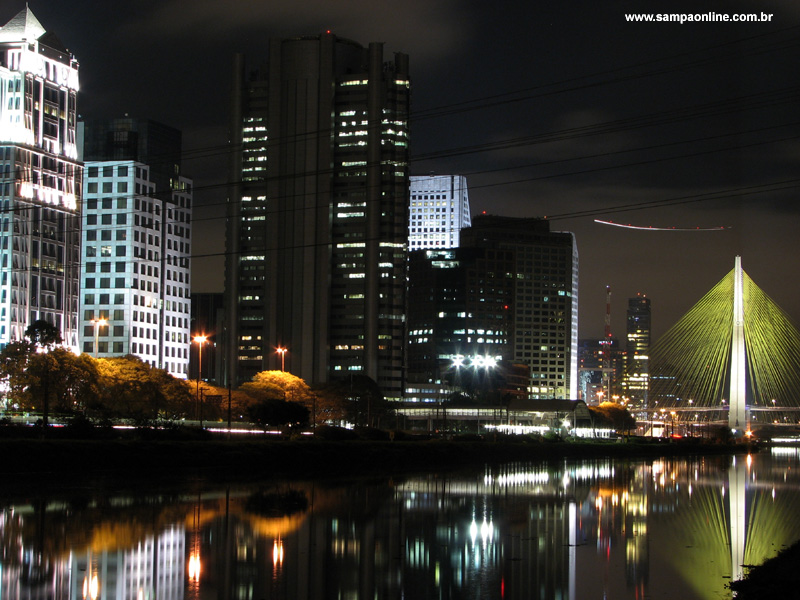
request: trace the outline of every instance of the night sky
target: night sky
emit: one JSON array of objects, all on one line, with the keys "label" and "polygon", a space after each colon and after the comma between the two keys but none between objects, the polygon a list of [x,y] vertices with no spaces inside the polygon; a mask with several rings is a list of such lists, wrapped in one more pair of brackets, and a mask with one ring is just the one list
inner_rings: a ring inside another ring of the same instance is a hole
[{"label": "night sky", "polygon": [[[348,1],[146,0],[125,3],[78,0],[30,0],[29,6],[46,29],[55,33],[80,61],[81,87],[79,111],[84,118],[130,116],[155,119],[184,131],[184,172],[195,182],[193,291],[222,291],[226,144],[232,55],[244,51],[251,65],[266,59],[268,38],[318,34],[326,30],[361,43],[385,41],[385,51],[409,54],[412,78],[412,174],[438,173],[467,175],[473,212],[525,217],[548,216],[552,229],[575,232],[580,255],[580,337],[601,336],[605,322],[605,286],[612,286],[612,333],[623,338],[626,300],[640,291],[652,299],[654,334],[661,334],[734,266],[734,257],[741,254],[745,272],[796,321],[800,323],[800,206],[798,188],[800,181],[800,4],[795,0],[697,0],[630,0],[514,3],[461,0]],[[768,23],[629,23],[624,13],[702,13],[772,13]],[[6,0],[0,9],[3,24],[26,5],[23,0]],[[676,230],[638,231],[599,224],[594,219]]]}]

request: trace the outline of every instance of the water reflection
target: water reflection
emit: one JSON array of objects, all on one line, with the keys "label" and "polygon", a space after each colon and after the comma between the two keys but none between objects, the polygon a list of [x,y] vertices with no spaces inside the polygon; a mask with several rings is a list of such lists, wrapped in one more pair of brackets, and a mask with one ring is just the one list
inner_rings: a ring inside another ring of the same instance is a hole
[{"label": "water reflection", "polygon": [[438,598],[683,598],[687,600],[726,597],[728,578],[741,576],[743,564],[757,564],[800,537],[798,458],[796,449],[747,457],[722,457],[645,461],[592,461],[510,465],[501,469],[463,475],[435,474],[398,480],[349,481],[343,484],[282,482],[217,490],[198,489],[179,494],[150,493],[133,496],[43,497],[5,501],[0,512],[0,593],[3,599],[44,598],[71,600],[172,600],[217,598],[227,600]]}]

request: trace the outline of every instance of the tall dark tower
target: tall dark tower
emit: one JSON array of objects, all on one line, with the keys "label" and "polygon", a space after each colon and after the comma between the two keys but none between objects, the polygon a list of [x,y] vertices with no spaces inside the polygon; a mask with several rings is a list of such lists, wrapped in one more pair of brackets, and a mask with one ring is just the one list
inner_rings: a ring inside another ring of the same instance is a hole
[{"label": "tall dark tower", "polygon": [[272,41],[267,69],[246,76],[243,59],[236,62],[233,107],[233,186],[229,200],[227,241],[226,302],[229,307],[227,369],[234,383],[245,381],[261,370],[282,368],[278,348],[285,349],[285,369],[313,383],[353,375],[367,375],[377,382],[388,399],[401,398],[407,237],[409,77],[407,55],[396,54],[393,61],[385,61],[382,44],[363,45],[328,34]]},{"label": "tall dark tower", "polygon": [[643,406],[647,405],[649,386],[649,354],[651,334],[651,314],[650,299],[642,294],[637,294],[637,297],[628,299],[627,320],[626,370],[623,380],[623,394],[628,397],[633,404]]},{"label": "tall dark tower", "polygon": [[[461,247],[481,247],[514,252],[515,270],[502,274],[515,283],[509,310],[513,310],[513,322],[510,334],[511,361],[528,366],[530,372],[529,399],[576,399],[578,391],[578,250],[574,235],[569,232],[552,232],[546,219],[504,217],[492,215],[476,215],[472,220],[472,226],[461,231]],[[493,271],[497,272],[502,265],[498,264]]]}]

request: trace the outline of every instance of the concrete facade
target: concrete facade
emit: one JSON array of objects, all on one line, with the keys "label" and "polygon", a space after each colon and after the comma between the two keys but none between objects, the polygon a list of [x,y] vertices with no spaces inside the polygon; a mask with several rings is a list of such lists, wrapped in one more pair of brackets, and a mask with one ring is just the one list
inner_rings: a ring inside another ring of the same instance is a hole
[{"label": "concrete facade", "polygon": [[78,311],[80,260],[80,237],[81,167],[76,144],[77,93],[79,88],[78,62],[54,35],[46,31],[27,6],[0,29],[0,213],[0,267],[0,347],[23,338],[26,328],[37,320],[45,320],[60,330],[65,345],[78,350]]},{"label": "concrete facade", "polygon": [[471,217],[466,177],[458,175],[432,175],[410,177],[409,236],[409,251],[428,249],[438,249],[457,248],[460,243],[460,230],[471,225]]},{"label": "concrete facade", "polygon": [[244,59],[237,59],[232,126],[237,130],[231,167],[235,183],[231,189],[228,211],[226,282],[227,332],[226,371],[237,385],[263,370],[280,368],[281,358],[275,350],[285,348],[285,369],[309,382],[322,382],[352,374],[367,375],[378,383],[388,399],[400,399],[402,384],[408,194],[408,124],[410,87],[407,56],[398,54],[386,62],[381,44],[362,45],[329,34],[271,41],[268,69],[245,76]]}]

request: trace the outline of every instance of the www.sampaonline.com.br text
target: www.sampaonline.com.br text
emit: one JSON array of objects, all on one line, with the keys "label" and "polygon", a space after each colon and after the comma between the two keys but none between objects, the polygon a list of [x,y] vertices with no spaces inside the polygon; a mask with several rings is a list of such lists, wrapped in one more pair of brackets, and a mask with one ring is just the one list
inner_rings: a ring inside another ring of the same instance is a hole
[{"label": "www.sampaonline.com.br text", "polygon": [[771,22],[774,15],[769,13],[749,13],[735,14],[708,12],[695,14],[689,13],[625,13],[625,20],[631,22],[671,22],[680,24],[698,22]]}]

